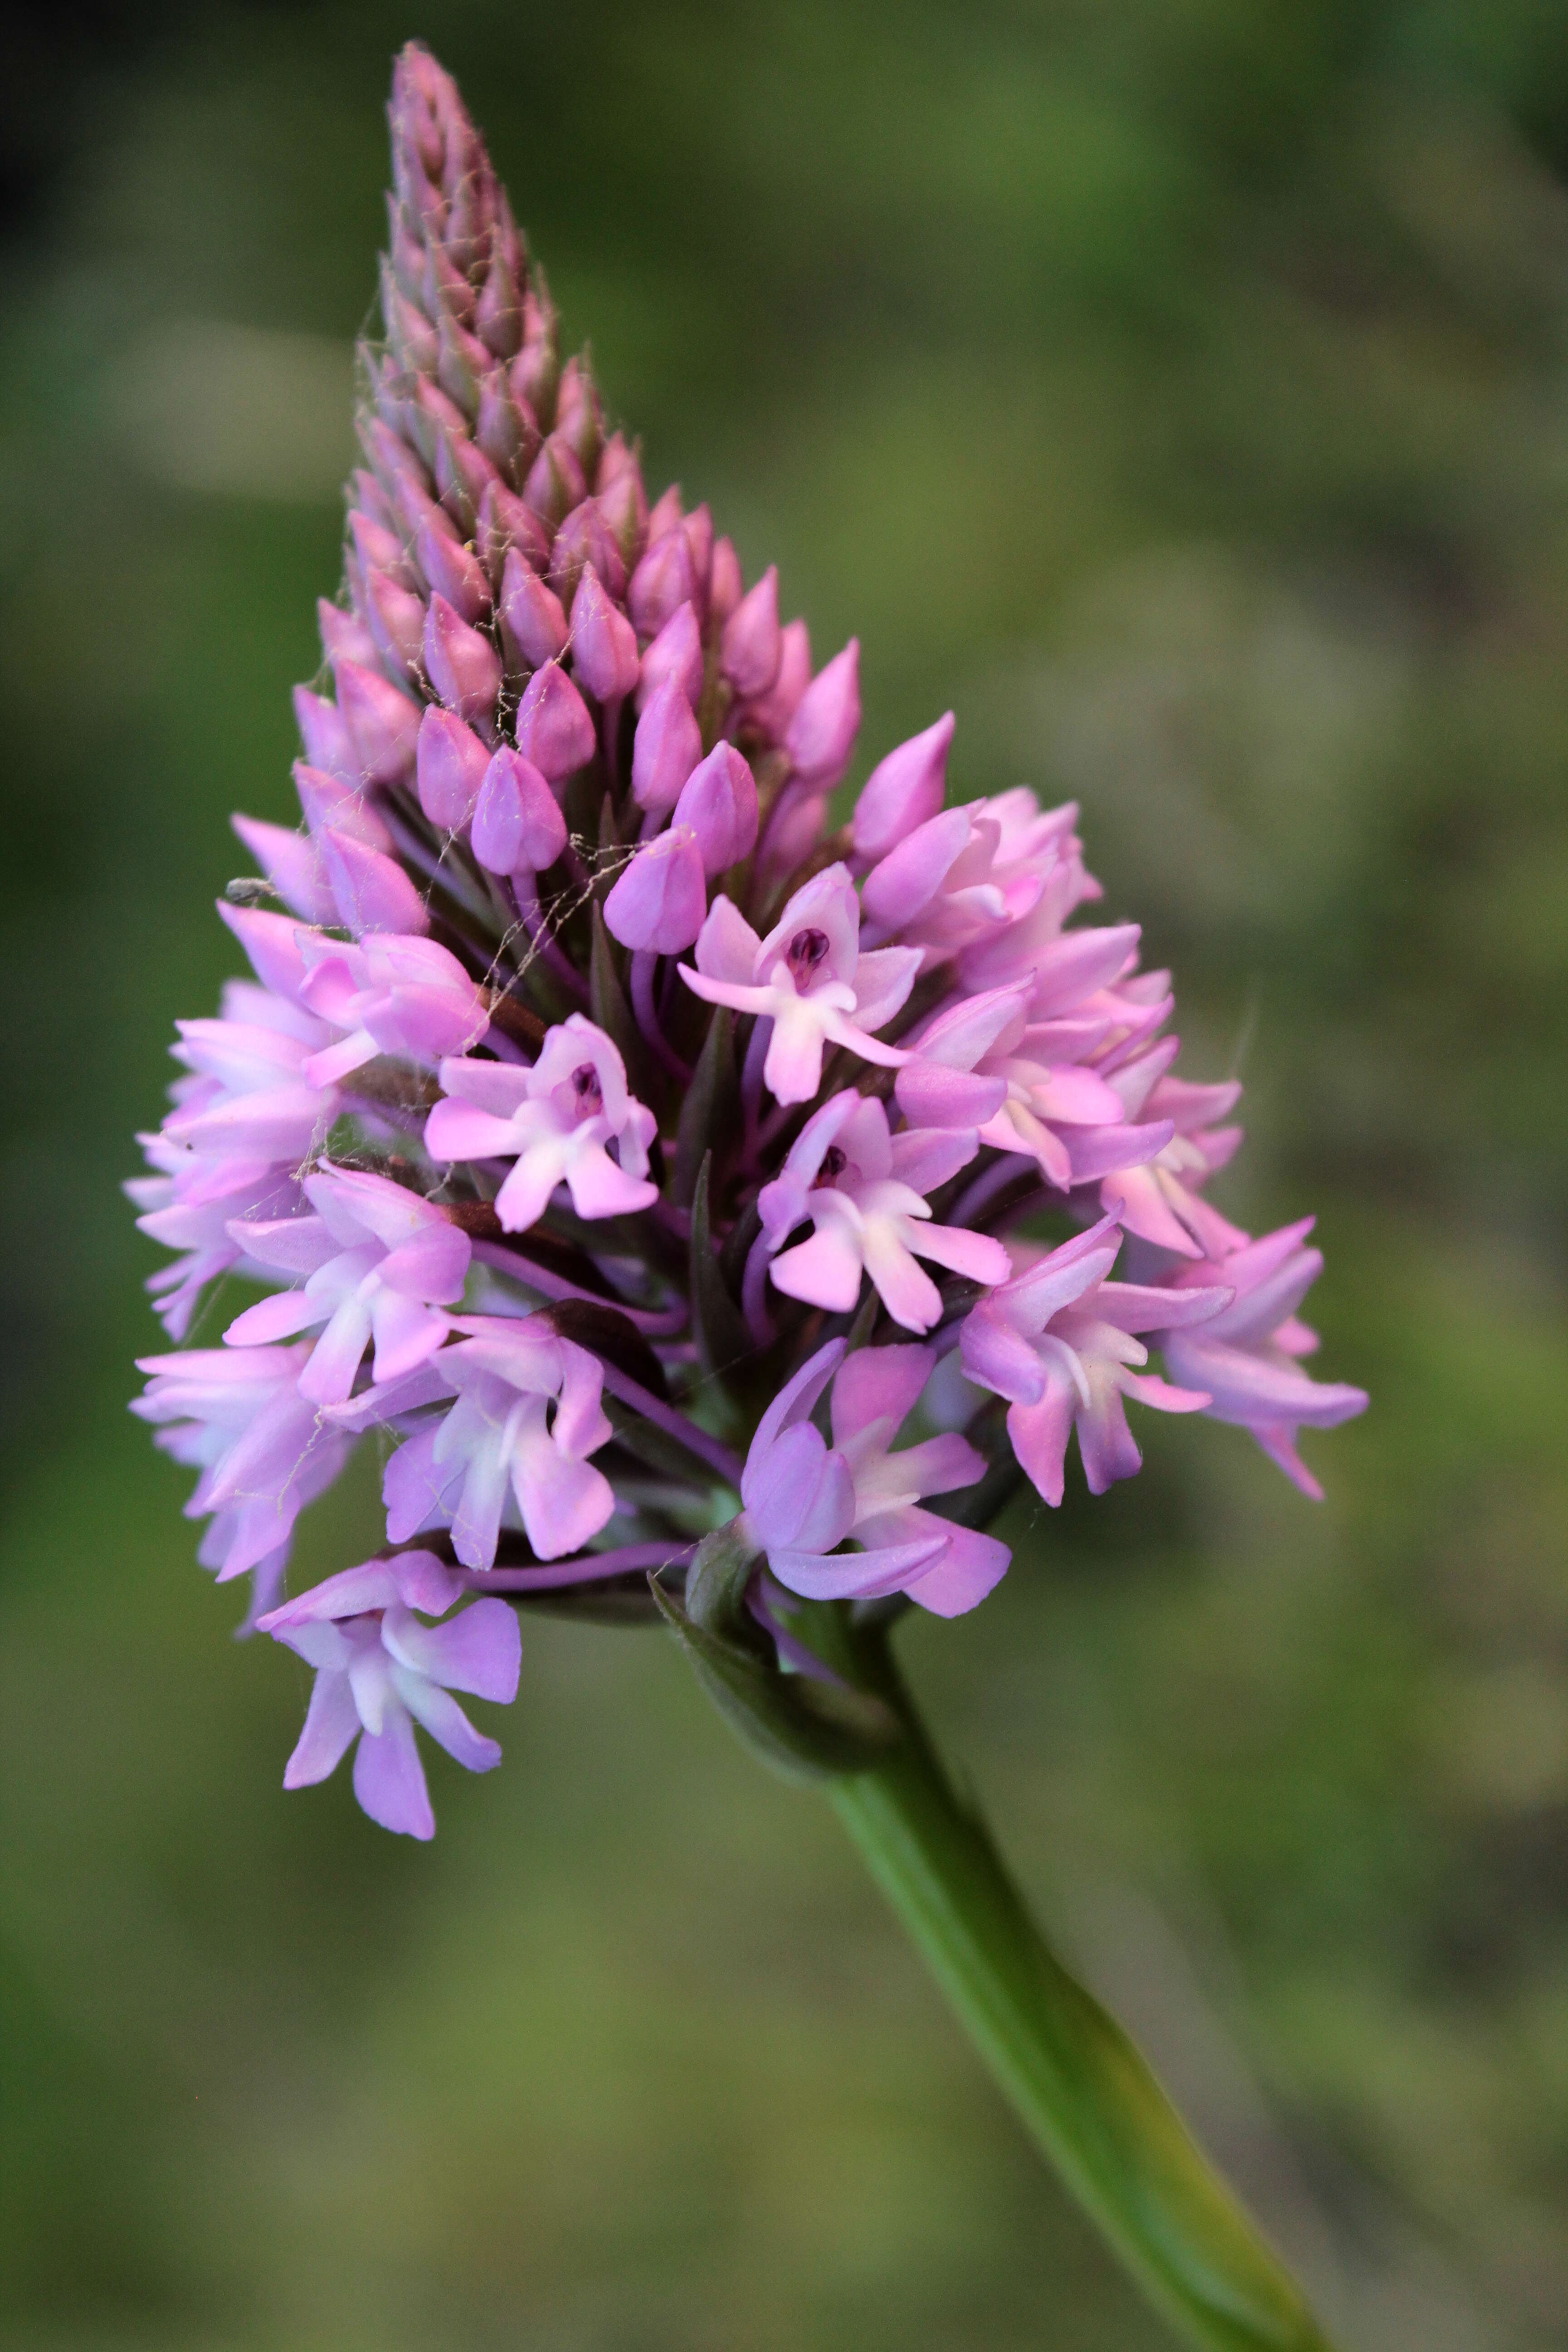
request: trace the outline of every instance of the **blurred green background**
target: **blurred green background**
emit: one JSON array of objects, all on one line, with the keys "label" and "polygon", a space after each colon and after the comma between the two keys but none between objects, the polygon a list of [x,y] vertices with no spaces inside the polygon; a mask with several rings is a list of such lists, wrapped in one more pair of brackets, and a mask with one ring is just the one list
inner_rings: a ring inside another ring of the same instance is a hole
[{"label": "blurred green background", "polygon": [[[1563,1323],[1568,836],[1568,17],[1534,1],[1126,0],[1126,5],[508,7],[431,5],[37,11],[7,39],[0,345],[5,760],[6,1486],[0,1648],[1,2342],[47,2352],[483,2352],[1141,2349],[1164,2341],[1046,2176],[861,1877],[825,1805],[772,1784],[731,1741],[662,1638],[531,1624],[503,1770],[478,1782],[436,1758],[433,1850],[374,1831],[345,1785],[283,1797],[305,1671],[270,1644],[237,1646],[178,1512],[187,1485],[125,1415],[132,1354],[162,1343],[137,1286],[155,1260],[115,1190],[159,1110],[173,1017],[209,1010],[232,953],[209,904],[239,865],[227,812],[289,813],[289,684],[316,667],[313,596],[335,588],[353,337],[372,298],[390,53],[421,32],[458,74],[616,415],[643,436],[648,480],[709,498],[752,573],[773,557],[821,656],[860,634],[869,760],[952,704],[955,787],[1079,794],[1091,863],[1176,978],[1190,1074],[1246,1076],[1250,1146],[1220,1199],[1251,1226],[1321,1212],[1324,1370],[1373,1390],[1366,1420],[1308,1447],[1331,1496],[1314,1510],[1232,1431],[1144,1419],[1147,1474],[1100,1502],[1019,1516],[1014,1573],[973,1619],[909,1628],[905,1658],[1047,1919],[1129,2021],[1357,2352],[1479,2352],[1568,2339],[1568,1358]],[[362,1481],[308,1520],[298,1574],[360,1556],[374,1498]]]}]

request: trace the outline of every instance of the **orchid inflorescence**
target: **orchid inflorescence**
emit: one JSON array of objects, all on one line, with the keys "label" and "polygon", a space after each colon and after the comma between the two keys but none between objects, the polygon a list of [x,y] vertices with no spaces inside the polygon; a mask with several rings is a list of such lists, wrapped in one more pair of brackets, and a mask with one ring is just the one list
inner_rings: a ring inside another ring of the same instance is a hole
[{"label": "orchid inflorescence", "polygon": [[[1137,927],[1073,920],[1099,898],[1068,806],[1043,812],[1026,788],[944,808],[951,713],[879,760],[839,831],[828,820],[860,723],[855,641],[815,673],[805,622],[780,623],[775,569],[746,588],[734,548],[672,488],[649,507],[636,451],[605,424],[585,361],[560,362],[551,299],[451,80],[416,46],[395,68],[383,342],[366,343],[342,602],[320,605],[327,691],[298,688],[300,830],[235,819],[259,877],[232,885],[218,909],[250,963],[213,1019],[181,1023],[174,1103],[131,1190],[144,1232],[180,1253],[150,1284],[170,1339],[182,1343],[224,1275],[266,1287],[209,1345],[147,1358],[140,1413],[199,1479],[187,1507],[218,1580],[251,1576],[249,1617],[317,1669],[288,1785],[325,1778],[356,1740],[354,1790],[378,1822],[425,1837],[434,1826],[414,1725],[474,1770],[500,1760],[452,1694],[515,1696],[521,1610],[540,1605],[671,1623],[728,1711],[778,1760],[832,1772],[875,1736],[826,1654],[824,1607],[963,1612],[993,1589],[1010,1553],[984,1527],[1022,1478],[1057,1505],[1072,1433],[1093,1494],[1141,1467],[1127,1403],[1238,1423],[1310,1495],[1296,1434],[1361,1411],[1361,1391],[1310,1379],[1299,1307],[1321,1263],[1304,1222],[1254,1240],[1211,1205],[1205,1186],[1235,1152],[1237,1087],[1177,1077],[1167,974],[1139,970]],[[295,1599],[281,1598],[295,1520],[373,1431],[384,1448],[383,1550]]]}]

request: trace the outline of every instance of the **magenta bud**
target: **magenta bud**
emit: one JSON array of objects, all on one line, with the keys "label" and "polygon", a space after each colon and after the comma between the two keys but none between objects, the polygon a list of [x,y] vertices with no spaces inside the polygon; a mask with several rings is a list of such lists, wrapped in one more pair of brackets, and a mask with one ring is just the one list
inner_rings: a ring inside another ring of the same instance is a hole
[{"label": "magenta bud", "polygon": [[679,528],[684,512],[679,484],[672,484],[654,505],[648,517],[647,542],[650,547],[662,538]]},{"label": "magenta bud", "polygon": [[331,829],[342,832],[372,847],[389,853],[393,846],[392,835],[358,784],[347,782],[302,761],[294,762],[292,776],[306,822],[312,837]]},{"label": "magenta bud", "polygon": [[630,614],[640,637],[646,641],[657,636],[681,605],[694,599],[697,584],[690,548],[684,532],[678,528],[652,542],[631,577],[627,599]]},{"label": "magenta bud", "polygon": [[608,894],[604,908],[605,926],[617,940],[631,949],[674,955],[695,943],[708,913],[703,859],[694,835],[685,828],[672,828],[640,848]]},{"label": "magenta bud", "polygon": [[566,519],[554,539],[547,575],[564,606],[570,606],[585,565],[592,565],[611,599],[620,600],[626,586],[626,570],[616,541],[595,499],[585,499]]},{"label": "magenta bud", "polygon": [[764,694],[773,687],[779,669],[782,638],[778,614],[776,566],[771,566],[738,604],[724,627],[721,645],[721,668],[740,698],[752,698]]},{"label": "magenta bud", "polygon": [[318,845],[341,921],[356,938],[372,931],[422,936],[429,928],[428,914],[411,878],[396,861],[341,833],[329,830],[321,835]]},{"label": "magenta bud", "polygon": [[499,583],[507,554],[515,550],[523,562],[540,573],[549,560],[550,538],[542,522],[522,499],[499,482],[489,487],[479,503],[475,550],[492,583]]},{"label": "magenta bud", "polygon": [[491,369],[480,383],[474,436],[479,447],[501,472],[514,480],[526,472],[538,454],[542,437],[531,413],[515,401],[501,370]]},{"label": "magenta bud", "polygon": [[707,875],[717,876],[750,854],[757,840],[758,802],[754,779],[747,761],[731,744],[721,742],[694,770],[681,791],[671,820],[674,829],[689,828],[697,839]]},{"label": "magenta bud", "polygon": [[471,838],[475,857],[489,871],[510,875],[525,869],[535,873],[552,864],[564,848],[567,837],[564,818],[545,778],[531,761],[509,747],[502,747],[488,763],[474,808]]},{"label": "magenta bud", "polygon": [[739,559],[731,541],[724,535],[716,541],[713,550],[710,583],[709,604],[710,619],[721,628],[726,625],[742,601],[743,583]]},{"label": "magenta bud", "polygon": [[419,802],[426,816],[441,832],[455,833],[469,821],[489,760],[489,749],[453,710],[427,707],[421,720],[416,748],[416,781]]},{"label": "magenta bud", "polygon": [[502,676],[500,659],[489,637],[469,626],[444,597],[433,594],[424,633],[423,649],[426,671],[436,695],[463,719],[489,722],[499,698]]},{"label": "magenta bud", "polygon": [[380,657],[375,644],[364,624],[354,614],[323,598],[319,598],[317,607],[320,634],[324,652],[330,661],[346,658],[374,665]]},{"label": "magenta bud", "polygon": [[811,647],[805,621],[796,618],[782,629],[778,672],[772,688],[745,708],[742,715],[746,722],[773,742],[780,740],[805,693],[811,676]]},{"label": "magenta bud", "polygon": [[844,649],[825,666],[803,696],[785,735],[784,745],[798,780],[817,791],[826,791],[838,781],[847,762],[860,722],[860,703],[858,675],[858,641],[852,638]]},{"label": "magenta bud", "polygon": [[417,585],[400,535],[357,509],[348,514],[348,527],[357,555],[367,574],[374,570],[381,572],[406,589]]},{"label": "magenta bud", "polygon": [[335,666],[338,703],[349,733],[357,775],[368,783],[388,785],[398,782],[414,766],[420,712],[413,701],[374,669],[345,659]]},{"label": "magenta bud", "polygon": [[445,529],[427,519],[421,526],[416,540],[416,551],[422,572],[431,590],[445,598],[468,624],[476,624],[488,616],[492,601],[489,580],[476,555],[453,534],[448,524]]},{"label": "magenta bud", "polygon": [[701,753],[700,731],[690,705],[677,679],[668,677],[647,700],[637,722],[634,741],[632,793],[636,803],[652,816],[662,816],[673,809]]},{"label": "magenta bud", "polygon": [[430,476],[420,459],[397,433],[378,417],[362,419],[359,428],[361,440],[374,472],[390,493],[399,482],[405,482],[428,495],[431,488]]},{"label": "magenta bud", "polygon": [[524,501],[553,530],[586,494],[584,472],[574,450],[554,433],[544,443],[529,472],[523,489]]},{"label": "magenta bud", "polygon": [[370,634],[384,661],[395,671],[411,676],[417,675],[426,620],[425,601],[379,571],[371,571],[364,577],[365,618]]},{"label": "magenta bud", "polygon": [[704,674],[703,653],[696,615],[691,603],[683,603],[645,652],[641,666],[641,681],[637,692],[638,709],[644,708],[665,678],[673,678],[694,709],[700,698]]},{"label": "magenta bud", "polygon": [[442,504],[465,535],[475,527],[478,509],[487,488],[500,479],[497,469],[464,432],[437,431],[435,465],[437,490]]},{"label": "magenta bud", "polygon": [[500,608],[502,639],[509,663],[517,669],[536,669],[559,656],[567,643],[567,619],[557,597],[513,547],[507,554],[503,572]]},{"label": "magenta bud", "polygon": [[232,827],[263,875],[289,908],[305,922],[314,925],[333,925],[338,919],[336,902],[327,884],[315,843],[298,832],[237,814],[230,818]]},{"label": "magenta bud", "polygon": [[584,567],[571,610],[572,659],[574,677],[602,705],[619,701],[637,686],[640,669],[636,634],[630,623],[609,598],[592,563]]},{"label": "magenta bud", "polygon": [[605,457],[601,463],[596,502],[605,525],[628,572],[636,566],[645,548],[647,524],[647,501],[639,467],[628,452],[626,465],[606,481],[605,475]]},{"label": "magenta bud", "polygon": [[309,764],[345,781],[356,781],[360,773],[359,762],[342,713],[336,706],[303,686],[296,686],[292,694],[295,719]]},{"label": "magenta bud", "polygon": [[710,509],[704,502],[684,519],[682,527],[691,561],[693,579],[693,599],[701,615],[707,613],[714,538]]},{"label": "magenta bud", "polygon": [[515,731],[517,749],[554,785],[592,760],[595,742],[593,722],[581,696],[556,660],[538,667],[525,689],[518,709]]},{"label": "magenta bud", "polygon": [[946,763],[955,722],[951,710],[929,728],[892,750],[874,769],[859,793],[853,818],[853,841],[858,856],[868,864],[882,859],[901,841],[942,810],[945,793]]}]

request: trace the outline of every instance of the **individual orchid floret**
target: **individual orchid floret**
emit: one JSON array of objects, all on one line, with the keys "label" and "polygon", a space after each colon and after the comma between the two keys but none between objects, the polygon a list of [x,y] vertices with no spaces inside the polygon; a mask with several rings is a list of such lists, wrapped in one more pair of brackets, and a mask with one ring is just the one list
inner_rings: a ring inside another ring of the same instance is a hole
[{"label": "individual orchid floret", "polygon": [[514,730],[516,750],[555,786],[593,759],[595,740],[592,719],[577,689],[556,661],[549,661],[536,670],[525,688],[517,713]]},{"label": "individual orchid floret", "polygon": [[328,1131],[338,1108],[335,1089],[312,1078],[311,1063],[332,1038],[330,1026],[270,992],[244,982],[230,982],[225,991],[223,1017],[177,1023],[180,1042],[171,1050],[194,1076],[178,1088],[176,1106],[162,1130],[171,1141],[201,1154],[286,1165],[303,1160]]},{"label": "individual orchid floret", "polygon": [[677,824],[639,848],[608,893],[604,905],[605,924],[614,938],[631,949],[671,956],[691,947],[698,938],[707,913],[707,891],[703,855],[695,830]]},{"label": "individual orchid floret", "polygon": [[632,797],[651,819],[660,817],[674,809],[683,786],[701,757],[701,736],[692,708],[679,679],[668,677],[647,700],[637,725],[632,761]]},{"label": "individual orchid floret", "polygon": [[481,993],[452,954],[436,941],[395,936],[370,936],[353,946],[303,933],[300,944],[307,972],[300,994],[310,1010],[347,1035],[311,1057],[305,1068],[309,1083],[321,1087],[347,1076],[382,1053],[428,1063],[465,1051],[485,1035],[489,1017]]},{"label": "individual orchid floret", "polygon": [[590,1459],[614,1434],[602,1405],[603,1369],[596,1356],[557,1335],[544,1320],[470,1318],[457,1326],[467,1337],[445,1348],[414,1378],[417,1390],[388,1391],[386,1415],[407,1409],[408,1394],[454,1396],[458,1402],[419,1427],[391,1457],[383,1480],[389,1540],[399,1542],[436,1528],[449,1528],[455,1555],[467,1568],[492,1567],[504,1516],[513,1507],[535,1558],[547,1562],[579,1550],[603,1529],[616,1507],[613,1489]]},{"label": "individual orchid floret", "polygon": [[710,877],[721,875],[750,855],[757,838],[758,803],[755,782],[749,763],[732,745],[722,741],[693,770],[681,791],[673,811],[672,825],[690,828],[700,849],[705,872]]},{"label": "individual orchid floret", "polygon": [[[1007,1568],[1008,1547],[918,1508],[921,1497],[973,1485],[984,1474],[984,1459],[961,1436],[946,1433],[893,1454],[889,1445],[919,1400],[934,1360],[931,1351],[911,1347],[876,1348],[846,1357],[846,1342],[839,1339],[816,1352],[784,1388],[760,1421],[742,1480],[744,1530],[766,1554],[772,1573],[785,1589],[810,1600],[871,1599],[900,1591],[940,1615],[953,1616],[977,1604]],[[829,1382],[833,1381],[831,1449],[809,1418]],[[861,1548],[846,1553],[837,1548],[851,1538]]]},{"label": "individual orchid floret", "polygon": [[518,669],[534,671],[557,659],[564,652],[570,633],[567,619],[559,599],[514,547],[506,554],[499,608],[503,646],[510,662]]},{"label": "individual orchid floret", "polygon": [[281,1574],[295,1520],[302,1508],[333,1483],[353,1442],[350,1434],[321,1423],[315,1406],[299,1392],[298,1378],[311,1349],[303,1346],[199,1349],[138,1360],[138,1368],[149,1376],[147,1389],[130,1409],[159,1430],[156,1442],[172,1458],[202,1473],[184,1510],[187,1517],[213,1517],[197,1554],[202,1565],[216,1570],[220,1583],[254,1569],[261,1608]]},{"label": "individual orchid floret", "polygon": [[571,611],[573,667],[577,678],[602,705],[619,701],[635,688],[641,672],[636,634],[630,623],[609,599],[593,564],[584,565]]},{"label": "individual orchid floret", "polygon": [[167,1335],[176,1342],[184,1339],[208,1284],[231,1269],[250,1279],[266,1279],[260,1267],[247,1258],[229,1230],[235,1219],[274,1219],[290,1214],[301,1203],[300,1187],[290,1174],[265,1160],[199,1155],[160,1133],[138,1136],[152,1173],[128,1181],[123,1188],[140,1212],[137,1228],[161,1245],[184,1253],[148,1278],[146,1286]]},{"label": "individual orchid floret", "polygon": [[721,670],[737,696],[743,698],[764,695],[777,678],[782,640],[778,611],[778,578],[776,566],[770,566],[752,590],[740,600],[725,622],[721,641]]},{"label": "individual orchid floret", "polygon": [[440,1208],[385,1177],[323,1164],[302,1185],[314,1214],[233,1223],[229,1232],[249,1262],[304,1286],[279,1292],[240,1313],[224,1334],[226,1345],[267,1344],[319,1328],[321,1335],[299,1379],[300,1393],[318,1405],[336,1404],[348,1398],[367,1347],[374,1346],[374,1378],[378,1384],[403,1376],[430,1357],[447,1336],[452,1321],[442,1310],[462,1299],[472,1244]]},{"label": "individual orchid floret", "polygon": [[550,1031],[532,1068],[474,1059],[444,1060],[438,1074],[447,1097],[431,1110],[425,1132],[426,1148],[437,1161],[512,1159],[515,1162],[494,1203],[504,1230],[518,1233],[538,1222],[557,1186],[565,1182],[577,1214],[590,1220],[637,1213],[657,1199],[657,1188],[647,1181],[648,1146],[657,1131],[653,1114],[628,1093],[622,1057],[609,1037],[583,1015],[574,1013]]},{"label": "individual orchid floret", "polygon": [[908,1058],[900,1049],[880,1042],[872,1034],[902,1009],[921,961],[918,950],[894,948],[860,951],[858,902],[847,867],[838,863],[814,877],[790,898],[775,929],[763,940],[723,896],[714,903],[696,945],[696,971],[679,966],[684,982],[704,1000],[773,1022],[763,1076],[774,1098],[784,1105],[811,1100],[821,1082],[823,1052],[828,1043],[847,1047],[866,1060],[894,1067]]},{"label": "individual orchid floret", "polygon": [[444,1616],[467,1591],[467,1579],[426,1550],[412,1550],[349,1569],[268,1614],[259,1623],[317,1670],[303,1730],[284,1770],[284,1787],[293,1790],[328,1779],[357,1737],[352,1783],[362,1809],[383,1827],[423,1839],[434,1836],[435,1820],[413,1730],[416,1722],[468,1770],[488,1771],[501,1759],[499,1743],[477,1731],[450,1693],[455,1690],[503,1705],[516,1699],[521,1642],[516,1612],[499,1598],[483,1597],[441,1625],[421,1622]]},{"label": "individual orchid floret", "polygon": [[1076,1425],[1088,1486],[1096,1496],[1140,1469],[1142,1461],[1125,1417],[1127,1397],[1167,1412],[1197,1412],[1210,1402],[1206,1390],[1179,1388],[1142,1370],[1150,1350],[1133,1335],[1205,1320],[1228,1303],[1226,1287],[1197,1287],[1180,1293],[1108,1281],[1122,1238],[1114,1218],[1110,1217],[1050,1253],[981,1301],[965,1320],[961,1338],[961,1361],[968,1380],[1008,1400],[1007,1427],[1016,1458],[1044,1499],[1054,1506],[1062,1502],[1067,1444]]},{"label": "individual orchid floret", "polygon": [[420,937],[429,929],[429,914],[418,887],[400,863],[345,832],[326,829],[316,840],[324,872],[342,925],[358,940],[371,934]]},{"label": "individual orchid floret", "polygon": [[824,667],[804,694],[788,725],[784,742],[797,784],[818,795],[829,792],[844,773],[860,725],[861,710],[858,680],[858,640],[853,639]]},{"label": "individual orchid floret", "polygon": [[873,938],[897,938],[902,944],[921,947],[927,968],[948,960],[973,943],[1021,921],[1035,907],[1045,886],[1046,875],[1028,860],[1000,862],[1004,827],[984,802],[938,814],[900,839],[868,875],[862,894],[865,915]]},{"label": "individual orchid floret", "polygon": [[534,876],[552,865],[567,845],[565,819],[547,781],[539,769],[510,746],[501,746],[485,770],[472,814],[471,845],[476,859],[491,873],[527,877],[530,889]]},{"label": "individual orchid floret", "polygon": [[858,861],[863,866],[873,866],[942,811],[945,793],[947,759],[955,726],[955,715],[952,711],[889,752],[872,771],[858,798],[850,832]]},{"label": "individual orchid floret", "polygon": [[687,702],[695,709],[701,698],[704,672],[704,657],[700,627],[692,602],[683,602],[659,631],[643,656],[637,700],[639,710],[646,709],[661,688],[670,681],[678,687]]},{"label": "individual orchid floret", "polygon": [[[426,710],[420,727],[416,751],[416,786],[420,805],[431,823],[444,833],[456,833],[470,822],[491,756],[489,747],[454,711],[432,706]],[[390,838],[378,845],[390,848]]]},{"label": "individual orchid floret", "polygon": [[1237,1081],[1201,1086],[1166,1075],[1179,1043],[1172,1036],[1106,1071],[1108,1082],[1121,1099],[1127,1118],[1170,1124],[1173,1134],[1148,1160],[1109,1170],[1100,1185],[1101,1204],[1116,1213],[1128,1233],[1185,1258],[1217,1260],[1242,1247],[1249,1238],[1203,1199],[1199,1187],[1229,1161],[1243,1138],[1239,1127],[1220,1125],[1238,1101],[1242,1089]]},{"label": "individual orchid floret", "polygon": [[935,1326],[943,1309],[938,1287],[916,1260],[923,1259],[982,1285],[1005,1283],[1013,1268],[1006,1249],[992,1236],[933,1223],[926,1194],[951,1180],[975,1154],[975,1134],[909,1130],[891,1136],[882,1102],[847,1089],[832,1098],[805,1126],[779,1177],[759,1193],[763,1243],[777,1251],[793,1228],[808,1217],[816,1229],[810,1238],[773,1257],[769,1271],[773,1286],[786,1295],[836,1312],[852,1312],[859,1297],[862,1274],[868,1275],[888,1311],[905,1328],[922,1333]]},{"label": "individual orchid floret", "polygon": [[1028,1024],[1028,983],[963,999],[931,1019],[914,1037],[912,1054],[896,1080],[896,1097],[913,1127],[976,1129],[981,1144],[1034,1158],[1046,1181],[1059,1191],[1097,1176],[1108,1166],[1134,1167],[1170,1142],[1169,1122],[1137,1128],[1126,1122],[1121,1097],[1093,1069],[1045,1060],[1038,1046],[1050,1041]]},{"label": "individual orchid floret", "polygon": [[1310,1217],[1242,1246],[1221,1258],[1183,1266],[1173,1277],[1169,1296],[1184,1300],[1209,1285],[1224,1284],[1234,1295],[1227,1306],[1193,1327],[1173,1325],[1151,1333],[1174,1379],[1209,1391],[1206,1412],[1216,1420],[1248,1428],[1263,1450],[1309,1498],[1322,1499],[1322,1487],[1300,1459],[1295,1442],[1300,1427],[1333,1427],[1363,1412],[1369,1401],[1365,1391],[1350,1384],[1316,1382],[1300,1367],[1300,1360],[1317,1349],[1318,1337],[1295,1313],[1323,1265],[1321,1252],[1306,1244],[1314,1222]]}]

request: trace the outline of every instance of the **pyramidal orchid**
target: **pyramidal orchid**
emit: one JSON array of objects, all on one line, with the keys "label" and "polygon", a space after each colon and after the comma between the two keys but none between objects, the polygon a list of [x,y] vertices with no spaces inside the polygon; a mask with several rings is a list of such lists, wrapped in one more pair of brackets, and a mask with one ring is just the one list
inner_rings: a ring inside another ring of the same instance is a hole
[{"label": "pyramidal orchid", "polygon": [[[501,1754],[452,1694],[494,1707],[516,1695],[521,1621],[542,1608],[668,1627],[733,1727],[783,1772],[823,1782],[1028,2124],[1157,2304],[1201,2344],[1301,2348],[1324,2342],[1289,2281],[1196,2153],[1126,2037],[1051,1956],[928,1744],[887,1642],[902,1611],[957,1616],[994,1591],[1012,1554],[985,1524],[1020,1487],[1059,1504],[1074,1435],[1092,1494],[1138,1471],[1137,1418],[1152,1408],[1237,1424],[1310,1496],[1320,1491],[1297,1442],[1362,1410],[1361,1391],[1311,1379],[1298,1306],[1322,1263],[1300,1223],[1255,1241],[1207,1197],[1237,1143],[1234,1087],[1177,1077],[1167,976],[1141,970],[1136,926],[1098,923],[1074,806],[1044,810],[1026,788],[945,808],[953,714],[877,754],[842,826],[830,799],[855,759],[861,716],[857,640],[819,665],[771,566],[751,582],[705,507],[646,492],[637,448],[610,426],[586,358],[562,358],[554,306],[455,85],[414,45],[397,60],[390,110],[393,188],[378,333],[364,340],[341,593],[321,608],[321,667],[296,694],[298,824],[234,820],[253,867],[218,907],[246,961],[214,1016],[179,1023],[170,1108],[129,1189],[145,1234],[177,1255],[148,1285],[176,1351],[146,1358],[139,1412],[195,1481],[204,1565],[253,1581],[247,1621],[300,1653],[317,1676],[285,1784],[320,1782],[353,1749],[353,1790],[375,1822],[422,1839],[435,1831],[420,1737],[479,1772]],[[294,1524],[362,1444],[381,1449],[384,1526],[367,1559],[285,1600]]]}]

